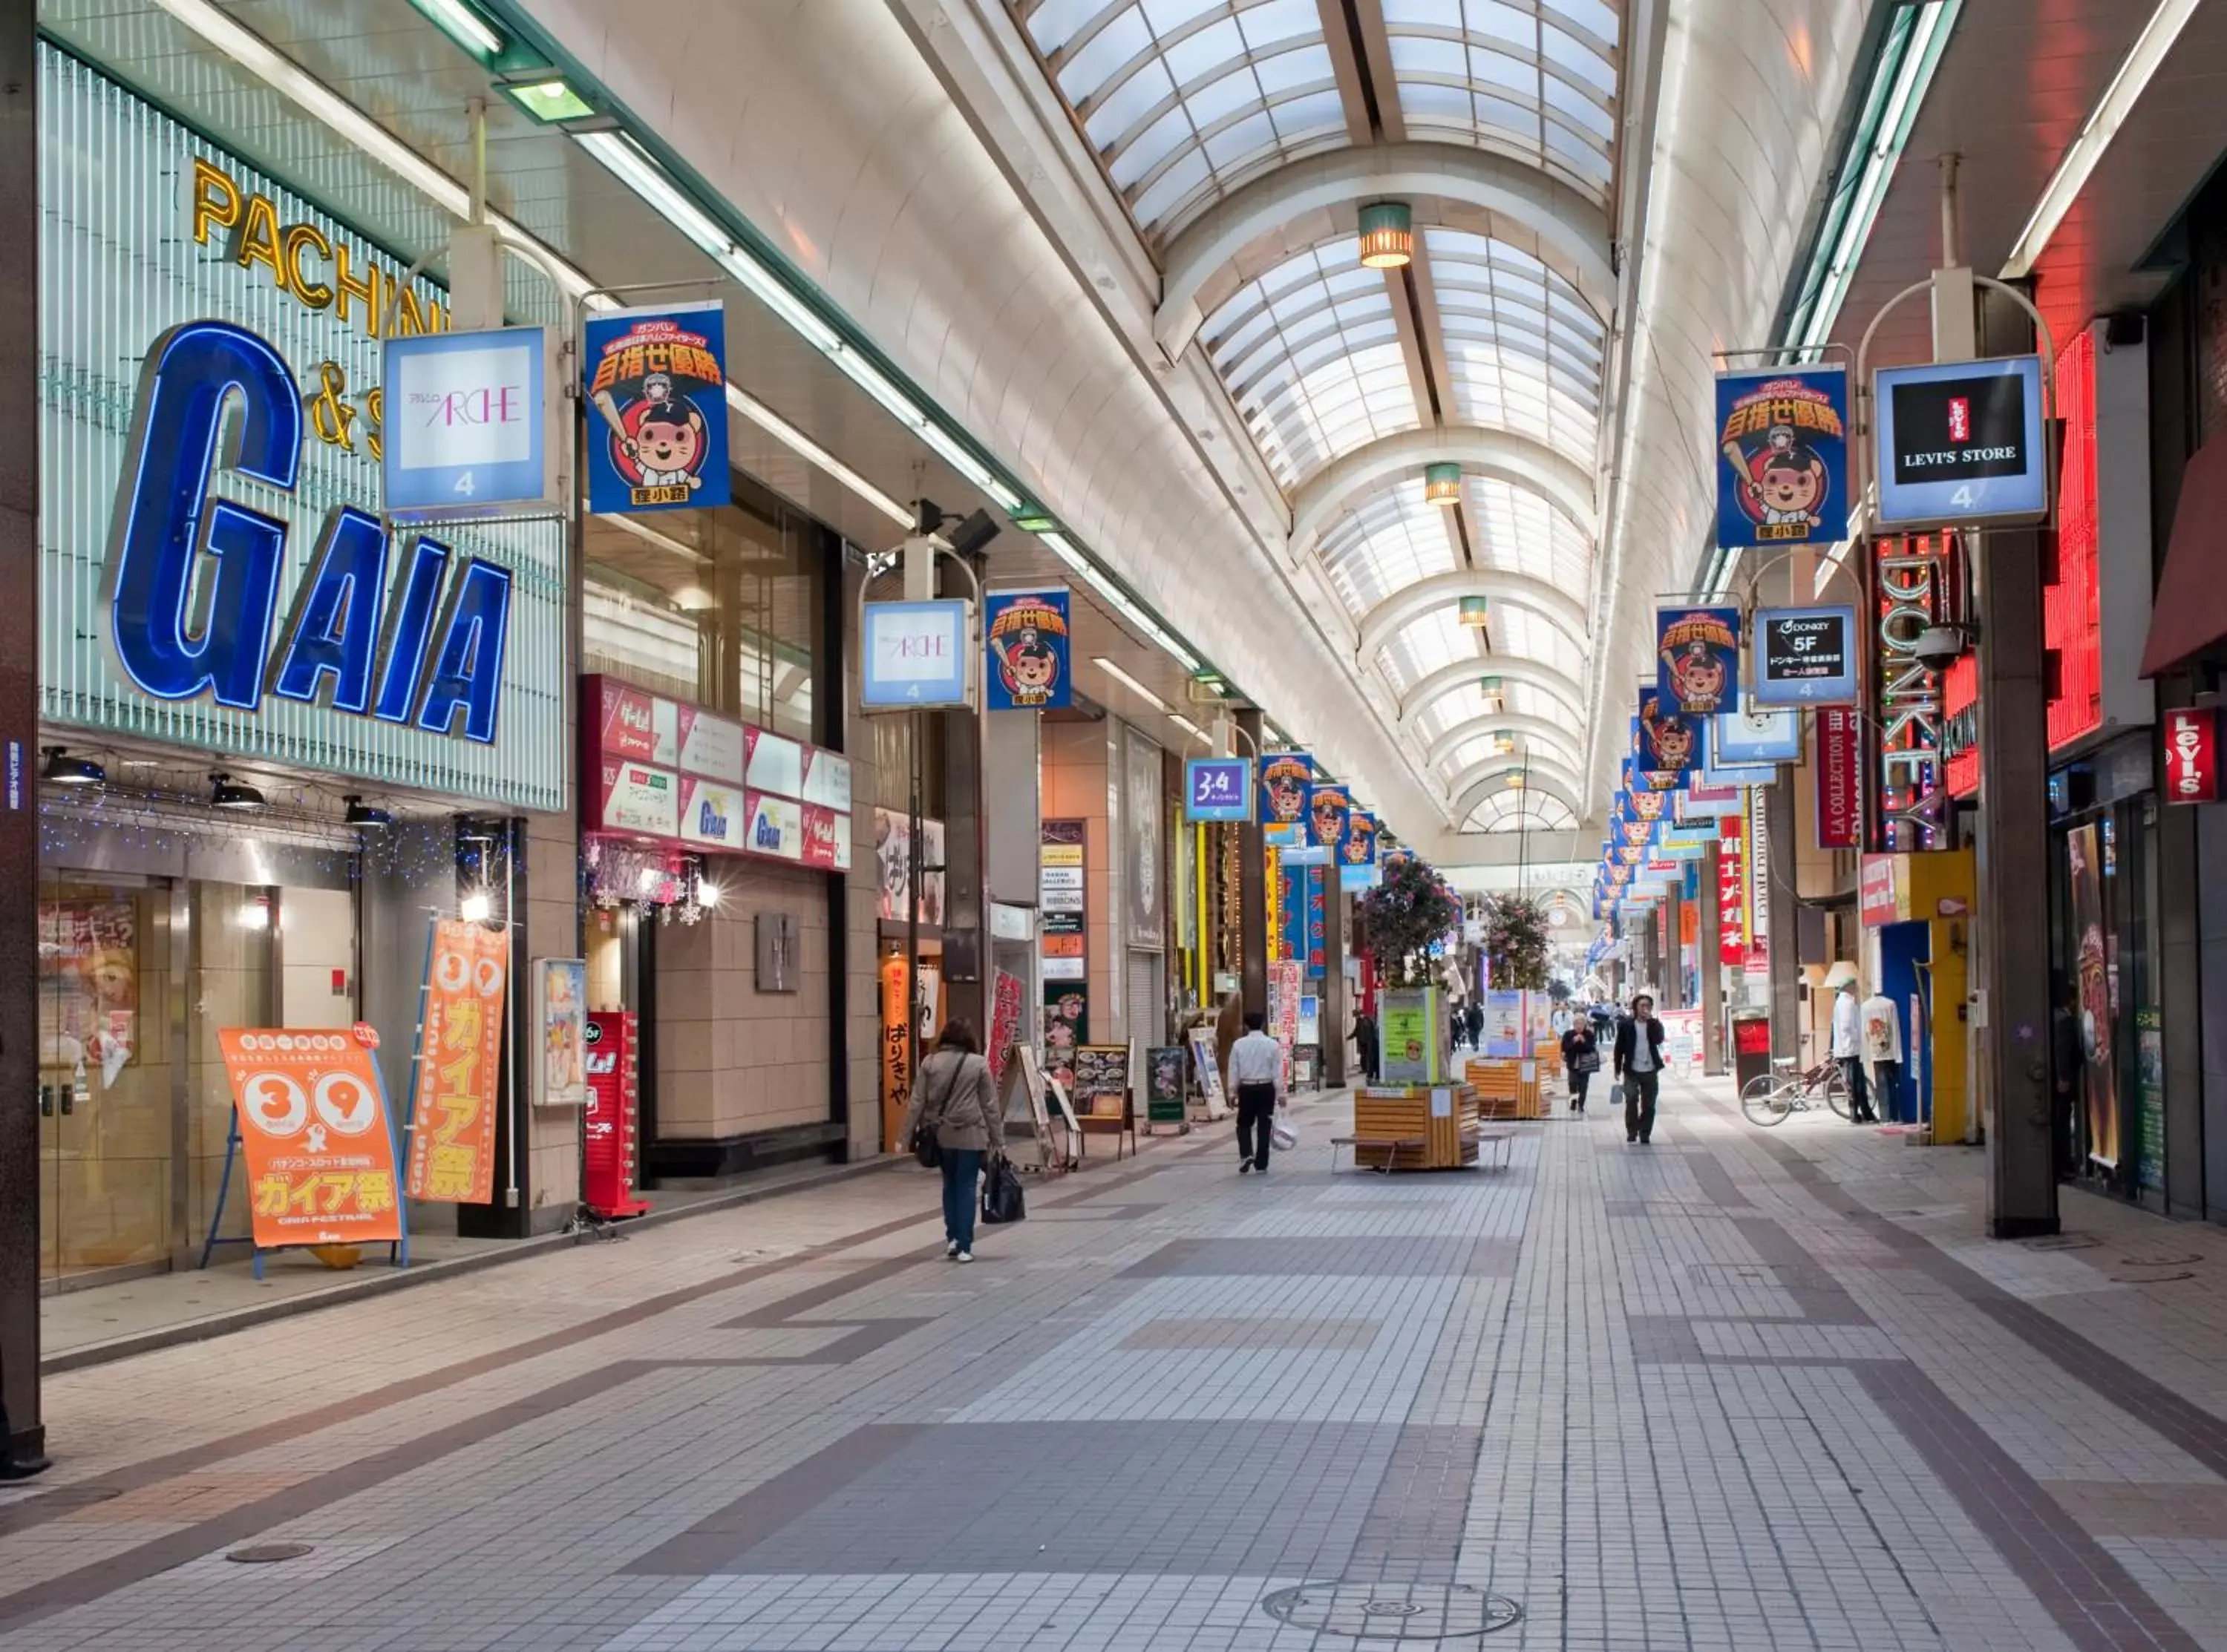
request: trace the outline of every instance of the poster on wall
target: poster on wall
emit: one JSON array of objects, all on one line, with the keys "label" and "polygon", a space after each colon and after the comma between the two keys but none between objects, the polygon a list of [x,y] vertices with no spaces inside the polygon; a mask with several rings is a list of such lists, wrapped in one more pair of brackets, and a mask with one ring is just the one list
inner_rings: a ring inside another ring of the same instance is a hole
[{"label": "poster on wall", "polygon": [[534,998],[539,1020],[540,1044],[535,1066],[533,1102],[539,1107],[584,1107],[587,1101],[586,1047],[587,985],[584,959],[542,959],[533,960]]},{"label": "poster on wall", "polygon": [[1024,988],[1021,978],[1001,969],[995,971],[989,1044],[986,1056],[994,1081],[1000,1082],[1010,1052],[1022,1037],[1022,1016]]},{"label": "poster on wall", "polygon": [[1742,615],[1738,606],[1691,607],[1678,605],[1656,609],[1657,695],[1662,706],[1693,718],[1739,710],[1739,660]]},{"label": "poster on wall", "polygon": [[2163,1191],[2165,1160],[2164,1091],[2165,1086],[2161,1011],[2145,1007],[2136,1011],[2137,1070],[2139,1090],[2136,1151],[2136,1165],[2138,1185],[2153,1191]]},{"label": "poster on wall", "polygon": [[1847,373],[1843,367],[1773,367],[1719,373],[1716,380],[1719,445],[1717,537],[1720,547],[1736,548],[1809,543],[1830,545],[1846,538],[1848,507],[1847,432]]},{"label": "poster on wall", "polygon": [[413,1074],[407,1193],[415,1201],[483,1204],[491,1199],[508,967],[509,931],[443,918],[434,922],[417,1067]]},{"label": "poster on wall", "polygon": [[1124,909],[1126,939],[1130,947],[1160,951],[1166,946],[1167,882],[1166,854],[1163,837],[1163,749],[1133,728],[1124,727],[1122,745]]},{"label": "poster on wall", "polygon": [[39,907],[38,974],[41,1067],[98,1068],[104,1087],[112,1086],[137,1051],[137,910],[131,900],[41,901]]},{"label": "poster on wall", "polygon": [[2116,1058],[2114,1035],[2117,971],[2106,914],[2103,848],[2097,824],[2090,821],[2067,832],[2072,937],[2076,951],[2076,995],[2080,1045],[2084,1060],[2084,1147],[2087,1159],[2107,1168],[2115,1168],[2121,1158]]},{"label": "poster on wall", "polygon": [[1063,588],[1036,591],[990,591],[984,596],[987,707],[991,711],[1050,710],[1069,707],[1072,702],[1069,592]]},{"label": "poster on wall", "polygon": [[[906,813],[878,807],[875,811],[878,918],[905,922],[911,872],[910,820]],[[922,872],[918,921],[923,926],[940,927],[944,920],[946,875],[943,871],[945,833],[942,821],[922,820],[921,859]]]},{"label": "poster on wall", "polygon": [[1072,1094],[1077,1051],[1089,1038],[1089,1024],[1087,984],[1080,980],[1066,982],[1046,981],[1043,988],[1044,1075],[1056,1080]]},{"label": "poster on wall", "polygon": [[219,1030],[218,1037],[238,1120],[253,1240],[258,1247],[396,1241],[401,1237],[393,1137],[383,1082],[373,1056],[377,1035],[361,1024],[353,1031],[326,1029]]},{"label": "poster on wall", "polygon": [[584,323],[583,364],[590,424],[586,450],[590,511],[614,513],[724,507],[731,498],[725,391],[724,306],[713,302],[591,313]]},{"label": "poster on wall", "polygon": [[1042,978],[1048,986],[1054,983],[1082,983],[1087,978],[1086,824],[1080,820],[1045,820],[1040,825],[1040,902],[1039,941]]}]

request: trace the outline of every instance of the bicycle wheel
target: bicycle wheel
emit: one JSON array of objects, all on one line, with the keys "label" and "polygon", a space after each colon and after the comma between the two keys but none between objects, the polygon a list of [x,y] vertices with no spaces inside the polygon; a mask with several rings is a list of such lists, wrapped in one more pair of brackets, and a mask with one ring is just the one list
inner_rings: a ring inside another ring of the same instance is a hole
[{"label": "bicycle wheel", "polygon": [[1771,1126],[1782,1123],[1790,1110],[1790,1087],[1768,1075],[1761,1075],[1749,1081],[1741,1092],[1740,1101],[1743,1112],[1751,1121],[1761,1126]]},{"label": "bicycle wheel", "polygon": [[1835,1113],[1843,1120],[1852,1119],[1851,1100],[1845,1075],[1841,1068],[1835,1063],[1829,1069],[1822,1087],[1826,1101]]}]

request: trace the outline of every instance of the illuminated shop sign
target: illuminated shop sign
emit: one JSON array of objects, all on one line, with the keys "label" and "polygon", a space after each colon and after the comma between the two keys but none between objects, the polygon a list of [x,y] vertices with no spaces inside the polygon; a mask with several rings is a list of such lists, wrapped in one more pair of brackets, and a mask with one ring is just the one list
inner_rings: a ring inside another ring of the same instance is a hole
[{"label": "illuminated shop sign", "polygon": [[459,522],[419,535],[380,521],[386,408],[380,392],[380,314],[392,304],[397,336],[443,333],[437,290],[318,208],[172,121],[83,62],[41,44],[37,53],[41,224],[39,614],[41,721],[514,808],[554,810],[565,800],[565,523],[561,516]]},{"label": "illuminated shop sign", "polygon": [[[297,482],[303,411],[288,364],[268,342],[240,326],[207,321],[173,328],[155,342],[144,362],[131,427],[133,460],[118,490],[100,589],[114,661],[141,691],[157,700],[185,700],[208,695],[220,705],[255,712],[267,691],[284,698],[488,743],[495,739],[512,580],[509,571],[420,535],[399,558],[378,519],[350,505],[331,509],[282,626],[278,625],[282,574],[288,563],[288,522],[232,500],[210,497],[210,485],[232,472],[291,494]],[[226,454],[219,440],[235,418],[237,432]]]},{"label": "illuminated shop sign", "polygon": [[2037,521],[2047,515],[2049,490],[2039,358],[2026,356],[1883,368],[1875,373],[1877,520],[1883,527],[1913,528]]},{"label": "illuminated shop sign", "polygon": [[1874,667],[1871,680],[1877,736],[1872,745],[1877,808],[1873,813],[1872,848],[1881,852],[1950,849],[1946,762],[1943,748],[1946,710],[1941,675],[1918,660],[1918,639],[1946,619],[1946,584],[1949,575],[1943,539],[1881,539],[1874,541],[1873,570]]}]

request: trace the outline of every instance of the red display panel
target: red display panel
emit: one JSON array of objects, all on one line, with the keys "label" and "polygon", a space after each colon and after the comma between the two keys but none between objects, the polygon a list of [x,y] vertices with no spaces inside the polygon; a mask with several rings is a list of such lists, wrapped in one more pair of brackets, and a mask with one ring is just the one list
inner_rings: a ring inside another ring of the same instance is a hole
[{"label": "red display panel", "polygon": [[2056,403],[2064,421],[2064,443],[2059,478],[2057,517],[2057,580],[2044,589],[2044,641],[2058,660],[2057,691],[2047,701],[2046,733],[2052,751],[2102,727],[2102,656],[2096,412],[2096,339],[2092,329],[2083,329],[2061,351],[2056,367]]},{"label": "red display panel", "polygon": [[637,1017],[627,1012],[596,1011],[587,1017],[587,1059],[588,1100],[584,1119],[585,1141],[584,1201],[596,1215],[611,1220],[637,1215],[652,1208],[633,1191],[638,1153],[639,1092],[639,1043]]}]

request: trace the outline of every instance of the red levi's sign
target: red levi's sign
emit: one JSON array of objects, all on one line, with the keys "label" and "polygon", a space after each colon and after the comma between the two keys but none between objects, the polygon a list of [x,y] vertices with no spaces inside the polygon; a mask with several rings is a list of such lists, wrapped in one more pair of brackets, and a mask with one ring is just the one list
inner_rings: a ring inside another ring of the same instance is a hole
[{"label": "red levi's sign", "polygon": [[1848,850],[1860,847],[1860,728],[1855,711],[1844,707],[1820,707],[1817,713],[1815,765],[1817,847],[1826,850]]},{"label": "red levi's sign", "polygon": [[2163,789],[2169,804],[2209,803],[2221,800],[2218,712],[2215,707],[2169,710],[2163,714]]}]

